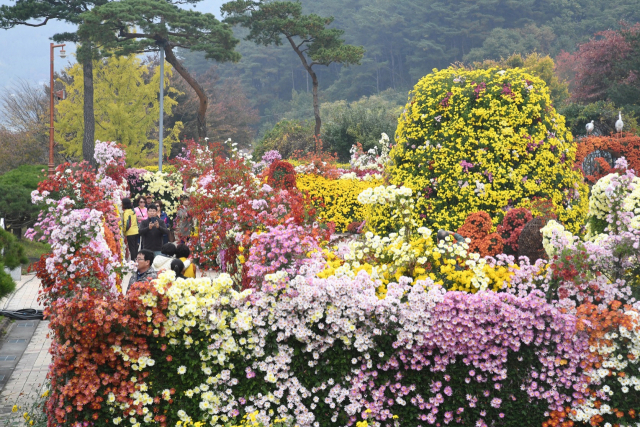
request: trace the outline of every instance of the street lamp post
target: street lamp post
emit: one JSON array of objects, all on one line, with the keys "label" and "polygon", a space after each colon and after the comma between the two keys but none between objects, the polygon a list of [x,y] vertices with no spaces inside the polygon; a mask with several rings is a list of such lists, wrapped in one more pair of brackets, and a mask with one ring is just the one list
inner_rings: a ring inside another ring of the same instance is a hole
[{"label": "street lamp post", "polygon": [[160,108],[159,117],[159,151],[158,168],[160,172],[162,172],[163,154],[163,108],[164,86],[164,43],[158,41],[158,45],[160,46],[160,77],[159,100],[159,110]]},{"label": "street lamp post", "polygon": [[65,44],[54,45],[56,44],[50,42],[50,118],[49,155],[48,173],[50,178],[54,172],[54,48],[61,47],[60,55],[61,59],[66,57],[66,53],[64,49]]}]

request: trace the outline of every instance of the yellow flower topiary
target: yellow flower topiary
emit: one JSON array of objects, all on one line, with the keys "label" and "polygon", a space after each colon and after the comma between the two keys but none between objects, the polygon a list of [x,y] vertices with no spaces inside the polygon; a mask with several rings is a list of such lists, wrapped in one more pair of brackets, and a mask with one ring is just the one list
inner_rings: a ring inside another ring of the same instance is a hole
[{"label": "yellow flower topiary", "polygon": [[[418,224],[434,229],[456,230],[470,213],[482,210],[490,214],[495,225],[501,221],[506,208],[528,203],[535,198],[551,200],[560,221],[572,232],[577,233],[588,211],[587,189],[579,172],[572,169],[576,151],[572,136],[566,129],[564,120],[551,105],[548,90],[544,82],[520,69],[463,70],[452,68],[434,72],[420,80],[412,92],[412,98],[400,118],[396,136],[397,144],[390,153],[391,160],[387,173],[390,183],[411,188],[415,202],[414,214]],[[384,231],[386,215],[373,215],[369,225],[376,231]]]},{"label": "yellow flower topiary", "polygon": [[337,231],[345,232],[351,222],[364,220],[368,207],[358,202],[358,195],[368,188],[374,188],[382,183],[378,180],[336,179],[328,179],[318,175],[308,174],[301,174],[297,176],[296,183],[299,190],[308,194],[312,201],[313,206],[317,209],[318,219],[324,223],[333,222]]}]

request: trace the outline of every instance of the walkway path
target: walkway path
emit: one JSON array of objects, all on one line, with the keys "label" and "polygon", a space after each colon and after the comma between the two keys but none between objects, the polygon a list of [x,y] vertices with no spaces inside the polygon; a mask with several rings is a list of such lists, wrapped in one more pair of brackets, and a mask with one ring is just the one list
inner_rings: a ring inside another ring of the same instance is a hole
[{"label": "walkway path", "polygon": [[[45,382],[51,357],[48,353],[50,341],[47,337],[48,329],[48,321],[15,321],[11,325],[6,336],[0,340],[0,356],[11,357],[10,353],[20,353],[19,344],[26,344],[26,348],[22,349],[21,357],[17,357],[13,363],[13,371],[3,371],[7,377],[0,381],[0,417],[4,414],[8,413],[15,404],[26,406],[28,397],[40,393]],[[0,301],[0,308],[7,310],[17,310],[25,308],[43,308],[37,301],[38,292],[40,283],[34,274],[22,276],[16,287],[16,291]],[[0,368],[4,362],[0,360]]]}]

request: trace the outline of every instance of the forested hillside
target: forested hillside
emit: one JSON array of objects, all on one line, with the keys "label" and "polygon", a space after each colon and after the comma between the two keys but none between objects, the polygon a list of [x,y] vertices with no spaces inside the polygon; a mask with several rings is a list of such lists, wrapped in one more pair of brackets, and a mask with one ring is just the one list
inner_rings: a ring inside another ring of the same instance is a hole
[{"label": "forested hillside", "polygon": [[[341,100],[351,101],[390,89],[402,93],[402,99],[418,79],[431,71],[459,61],[471,62],[506,57],[513,53],[528,53],[534,51],[554,57],[563,50],[573,52],[578,43],[585,42],[598,31],[618,28],[621,21],[633,23],[640,21],[640,0],[626,0],[607,2],[596,0],[422,0],[302,0],[305,12],[335,17],[333,26],[345,30],[344,37],[347,43],[364,46],[366,51],[361,65],[348,67],[333,65],[318,70],[322,101],[327,102]],[[290,105],[293,91],[308,93],[312,88],[307,74],[289,45],[263,47],[244,41],[237,47],[243,58],[238,63],[219,65],[218,72],[224,78],[239,78],[246,94],[259,111],[261,124],[273,123],[284,117],[312,116],[311,102],[300,102]],[[185,58],[189,68],[199,74],[203,73],[213,64],[196,55],[186,53]],[[243,30],[236,29],[237,38],[243,38]]]}]

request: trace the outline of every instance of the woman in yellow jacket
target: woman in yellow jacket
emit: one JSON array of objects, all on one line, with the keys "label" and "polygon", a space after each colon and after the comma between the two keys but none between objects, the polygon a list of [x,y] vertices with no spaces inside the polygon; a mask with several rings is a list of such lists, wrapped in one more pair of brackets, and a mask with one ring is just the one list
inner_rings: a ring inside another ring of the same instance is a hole
[{"label": "woman in yellow jacket", "polygon": [[123,223],[122,221],[123,232],[128,244],[131,260],[136,260],[138,252],[138,239],[139,235],[138,222],[136,215],[133,209],[132,203],[129,198],[122,199],[123,211]]}]

